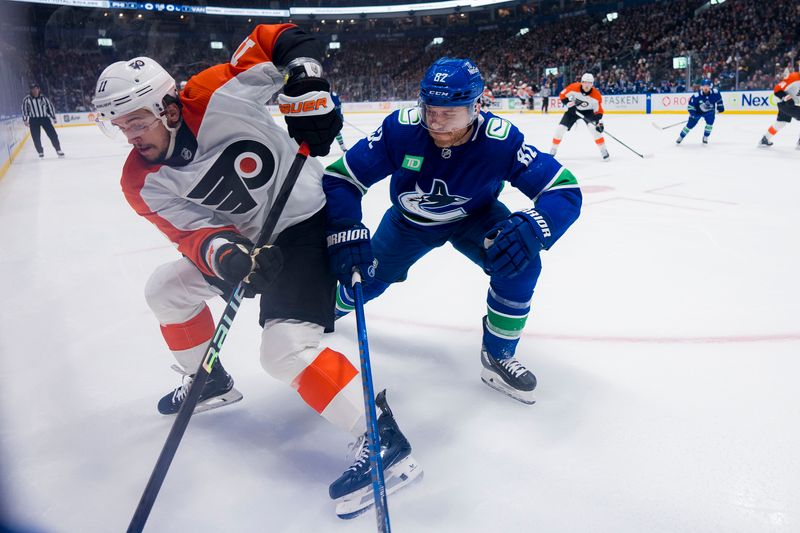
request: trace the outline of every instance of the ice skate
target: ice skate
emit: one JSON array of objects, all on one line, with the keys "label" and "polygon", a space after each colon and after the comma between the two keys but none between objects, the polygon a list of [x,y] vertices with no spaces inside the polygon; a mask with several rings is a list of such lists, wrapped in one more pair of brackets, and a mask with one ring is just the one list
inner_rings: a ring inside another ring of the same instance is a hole
[{"label": "ice skate", "polygon": [[684,138],[685,137],[680,136],[675,140],[675,143],[676,145],[680,145],[682,142]]},{"label": "ice skate", "polygon": [[[240,401],[243,397],[241,393],[233,387],[233,381],[231,377],[223,368],[219,362],[216,362],[207,380],[194,411],[195,414],[231,404]],[[183,384],[163,397],[158,403],[158,410],[161,414],[170,415],[177,413],[186,397],[193,382],[193,375],[189,375],[177,365],[172,365],[174,370],[183,376]]]},{"label": "ice skate", "polygon": [[708,137],[704,136],[702,140],[703,145],[707,145],[709,144]]},{"label": "ice skate", "polygon": [[[411,456],[411,445],[400,430],[386,401],[385,390],[376,395],[376,406],[383,412],[378,419],[378,427],[380,443],[380,452],[383,463],[386,494],[391,494],[422,476],[423,469]],[[336,515],[343,519],[352,519],[362,514],[375,504],[372,483],[372,471],[366,432],[353,444],[351,449],[354,455],[354,463],[341,476],[330,485],[329,494],[336,504]]]},{"label": "ice skate", "polygon": [[[531,372],[514,357],[496,358],[489,353],[484,343],[481,348],[481,362],[484,368],[481,375],[482,381],[491,387],[525,404],[535,404],[534,393],[537,383],[535,375]],[[487,328],[486,317],[484,317],[483,324],[484,332]]]},{"label": "ice skate", "polygon": [[766,135],[764,137],[763,135],[758,145],[758,147],[762,148],[771,147],[774,143],[769,140]]}]

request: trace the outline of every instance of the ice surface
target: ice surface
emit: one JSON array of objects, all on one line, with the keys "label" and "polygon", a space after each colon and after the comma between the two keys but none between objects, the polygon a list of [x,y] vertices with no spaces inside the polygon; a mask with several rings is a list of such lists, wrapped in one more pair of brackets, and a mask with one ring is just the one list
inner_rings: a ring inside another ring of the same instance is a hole
[{"label": "ice surface", "polygon": [[[769,151],[754,147],[774,117],[719,115],[709,146],[700,145],[701,126],[676,148],[677,128],[658,132],[650,123],[670,124],[680,117],[609,115],[607,131],[654,158],[642,160],[608,138],[611,161],[604,164],[586,129],[577,125],[566,137],[558,157],[575,173],[584,190],[583,216],[543,259],[544,267],[518,355],[540,378],[536,405],[524,406],[480,383],[480,320],[485,311],[486,276],[449,245],[430,253],[411,270],[408,280],[368,306],[367,315],[376,387],[389,387],[389,400],[426,473],[422,482],[388,499],[394,532],[746,533],[800,531],[800,277],[797,124],[784,128]],[[154,267],[178,257],[171,244],[127,206],[117,183],[127,147],[109,142],[96,128],[59,129],[67,157],[59,161],[44,138],[46,158],[40,162],[30,141],[0,185],[0,276],[4,280],[0,327],[0,459],[6,499],[15,518],[44,532],[87,533],[125,530],[173,420],[156,414],[157,398],[178,384],[156,323],[143,299],[143,285]],[[193,418],[153,510],[147,532],[374,532],[373,513],[346,523],[335,517],[326,486],[344,470],[347,436],[328,426],[287,387],[264,374],[258,362],[257,306],[250,301],[238,316],[221,355],[245,401]],[[559,115],[504,115],[523,129],[529,142],[546,152]],[[354,318],[348,316],[324,342],[357,360]],[[365,196],[365,219],[374,230],[388,203],[388,180]],[[380,114],[348,114],[344,134],[349,146],[380,123]],[[507,186],[501,197],[512,209],[528,205],[522,194]],[[218,317],[223,302],[211,302]]]}]

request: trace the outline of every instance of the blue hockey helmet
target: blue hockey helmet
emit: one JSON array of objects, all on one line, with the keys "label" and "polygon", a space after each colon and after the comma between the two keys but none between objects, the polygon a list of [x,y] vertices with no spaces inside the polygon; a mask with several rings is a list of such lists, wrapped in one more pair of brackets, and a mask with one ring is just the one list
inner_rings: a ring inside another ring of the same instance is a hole
[{"label": "blue hockey helmet", "polygon": [[703,80],[702,78],[700,85],[703,86],[707,86],[711,87],[713,85],[710,79],[704,78]]},{"label": "blue hockey helmet", "polygon": [[484,90],[484,83],[477,66],[470,59],[465,59],[442,57],[436,61],[429,67],[420,83],[419,103],[422,125],[428,129],[432,129],[428,123],[429,113],[428,107],[467,107],[466,122],[458,121],[451,124],[443,123],[436,127],[436,131],[451,131],[469,126],[474,120],[477,115],[477,103]]},{"label": "blue hockey helmet", "polygon": [[465,59],[442,57],[436,61],[429,67],[420,83],[420,89],[419,98],[424,104],[443,107],[462,106],[474,104],[483,93],[484,83],[477,66],[470,59]]}]

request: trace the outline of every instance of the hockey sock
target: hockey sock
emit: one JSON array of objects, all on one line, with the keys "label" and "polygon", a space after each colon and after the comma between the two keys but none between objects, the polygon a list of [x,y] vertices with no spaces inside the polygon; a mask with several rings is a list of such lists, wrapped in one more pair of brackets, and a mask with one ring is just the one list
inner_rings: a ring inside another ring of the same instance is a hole
[{"label": "hockey sock", "polygon": [[680,135],[680,138],[685,138],[688,133],[689,133],[690,130],[691,129],[686,126],[684,126],[679,135]]},{"label": "hockey sock", "polygon": [[483,342],[489,354],[498,359],[505,359],[513,356],[527,320],[530,309],[530,301],[524,303],[510,301],[499,296],[490,289],[487,298],[487,314],[484,331]]},{"label": "hockey sock", "polygon": [[198,366],[215,331],[215,326],[212,315],[208,307],[204,305],[199,313],[194,317],[183,323],[161,325],[161,331],[167,345],[181,366],[189,373],[194,373]]},{"label": "hockey sock", "polygon": [[712,124],[708,124],[705,126],[704,137],[708,138],[712,132],[713,126]]},{"label": "hockey sock", "polygon": [[770,140],[782,129],[786,126],[787,122],[780,121],[776,121],[773,125],[769,127],[766,135],[765,135],[768,140]]},{"label": "hockey sock", "polygon": [[354,310],[355,302],[354,298],[350,293],[345,286],[340,284],[337,286],[335,312],[335,317],[338,318],[345,316]]},{"label": "hockey sock", "polygon": [[358,426],[358,421],[362,419],[363,405],[361,398],[361,380],[353,380],[358,375],[358,371],[343,354],[326,347],[316,357],[291,383],[301,397],[311,408],[335,425],[355,435],[363,433],[363,426]]},{"label": "hockey sock", "polygon": [[342,134],[340,132],[338,135],[337,133],[336,139],[342,151],[346,151],[346,149]]},{"label": "hockey sock", "polygon": [[262,332],[261,349],[261,365],[268,374],[294,388],[305,403],[334,425],[355,435],[363,433],[363,426],[356,432],[352,432],[364,412],[363,396],[361,392],[361,381],[358,377],[359,372],[343,354],[319,344],[324,328],[316,324],[295,320],[274,320],[266,321]]},{"label": "hockey sock", "polygon": [[561,142],[563,137],[567,130],[566,126],[560,124],[557,127],[554,136],[552,140],[552,146],[553,150],[557,150],[557,149]]}]

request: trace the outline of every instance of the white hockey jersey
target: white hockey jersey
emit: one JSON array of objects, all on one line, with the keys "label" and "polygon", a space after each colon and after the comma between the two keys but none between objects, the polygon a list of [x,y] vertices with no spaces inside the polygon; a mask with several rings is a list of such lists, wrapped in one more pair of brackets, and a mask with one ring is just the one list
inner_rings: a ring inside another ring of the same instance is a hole
[{"label": "white hockey jersey", "polygon": [[[150,164],[133,149],[124,166],[121,184],[126,198],[135,211],[155,225],[206,275],[215,275],[202,256],[203,243],[211,236],[221,232],[236,231],[254,242],[257,238],[296,154],[298,146],[285,130],[276,124],[266,107],[266,101],[283,86],[284,78],[272,61],[273,48],[280,33],[293,25],[259,25],[238,48],[228,63],[214,66],[192,77],[180,95],[184,125],[196,139],[196,146],[176,145],[173,155],[167,164]],[[321,183],[322,165],[311,157],[305,164],[273,233],[272,242],[281,231],[310,217],[324,206],[325,198]]]}]

